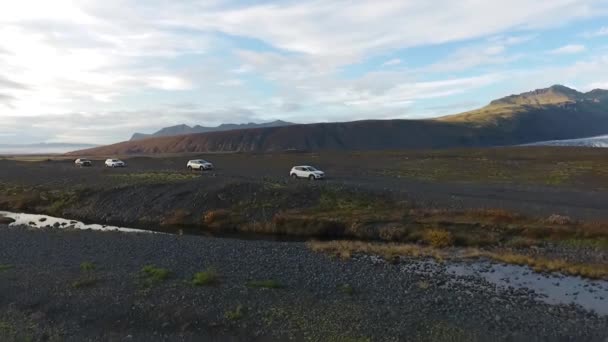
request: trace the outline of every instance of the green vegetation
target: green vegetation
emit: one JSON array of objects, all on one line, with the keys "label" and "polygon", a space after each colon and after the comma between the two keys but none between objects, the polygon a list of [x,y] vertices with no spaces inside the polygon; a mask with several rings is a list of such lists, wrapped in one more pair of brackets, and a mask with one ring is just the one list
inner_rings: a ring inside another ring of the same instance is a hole
[{"label": "green vegetation", "polygon": [[147,265],[142,268],[141,273],[145,280],[147,285],[151,285],[157,283],[159,283],[167,279],[170,275],[170,271],[165,268],[160,268],[153,265]]},{"label": "green vegetation", "polygon": [[233,321],[238,320],[244,317],[244,310],[243,306],[239,304],[234,310],[230,310],[226,311],[225,316],[227,319]]},{"label": "green vegetation", "polygon": [[106,175],[112,178],[116,182],[123,185],[144,184],[162,184],[188,181],[200,177],[200,175],[191,173],[173,172],[147,172],[143,173],[135,173],[113,174]]},{"label": "green vegetation", "polygon": [[95,277],[93,273],[96,268],[95,264],[91,262],[85,261],[80,264],[80,269],[83,274],[82,274],[80,278],[72,283],[72,287],[77,289],[84,288],[93,287],[101,280]]},{"label": "green vegetation", "polygon": [[430,283],[426,281],[420,281],[416,284],[418,288],[422,290],[426,290],[430,287]]},{"label": "green vegetation", "polygon": [[219,279],[219,275],[215,269],[211,268],[210,268],[205,271],[195,273],[192,280],[192,284],[196,286],[205,286],[214,285],[218,283]]},{"label": "green vegetation", "polygon": [[249,287],[256,288],[273,289],[277,289],[284,288],[282,284],[275,280],[252,280],[254,281],[250,281],[245,284]]},{"label": "green vegetation", "polygon": [[511,150],[500,153],[491,153],[473,150],[468,153],[460,150],[450,153],[444,151],[434,154],[430,153],[423,155],[410,155],[395,161],[395,164],[377,171],[377,174],[399,178],[408,178],[429,181],[480,183],[538,184],[552,186],[587,186],[608,189],[608,160],[594,156],[589,156],[561,158],[557,155],[542,156],[542,150],[530,147],[527,151],[522,149],[522,155],[518,157],[511,156]]},{"label": "green vegetation", "polygon": [[9,264],[0,264],[0,272],[9,270],[14,269],[14,266]]},{"label": "green vegetation", "polygon": [[78,202],[81,197],[86,193],[86,190],[80,187],[64,188],[60,190],[50,189],[46,187],[38,186],[33,186],[13,185],[4,183],[0,183],[0,207],[13,211],[25,211],[29,210],[44,211],[46,214],[54,216],[61,216],[64,210]]},{"label": "green vegetation", "polygon": [[71,284],[73,288],[77,289],[91,287],[95,286],[99,281],[99,279],[92,277],[84,277],[86,278],[82,278],[75,281]]},{"label": "green vegetation", "polygon": [[10,323],[2,321],[0,321],[0,332],[9,332],[13,331],[13,327]]},{"label": "green vegetation", "polygon": [[96,267],[95,266],[92,262],[82,262],[80,265],[80,267],[81,271],[85,272],[89,272],[94,271]]},{"label": "green vegetation", "polygon": [[342,293],[349,295],[353,295],[355,291],[354,291],[353,287],[349,284],[343,284],[338,287],[338,290]]}]

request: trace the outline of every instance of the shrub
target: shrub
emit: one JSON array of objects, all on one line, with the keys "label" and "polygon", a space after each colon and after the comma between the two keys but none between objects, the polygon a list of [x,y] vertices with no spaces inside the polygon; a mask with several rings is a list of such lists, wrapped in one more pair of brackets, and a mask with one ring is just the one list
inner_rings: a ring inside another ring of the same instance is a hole
[{"label": "shrub", "polygon": [[142,268],[142,273],[149,281],[158,282],[162,281],[168,278],[170,274],[170,271],[164,268],[160,268],[156,267],[153,265],[147,265]]},{"label": "shrub", "polygon": [[404,241],[408,234],[405,228],[397,227],[383,227],[378,229],[378,234],[380,238],[381,239],[385,241],[391,241],[393,242]]},{"label": "shrub", "polygon": [[9,264],[0,264],[0,272],[12,269],[14,268],[14,266]]},{"label": "shrub", "polygon": [[95,265],[93,263],[89,262],[82,262],[80,265],[80,267],[81,271],[88,272],[92,271],[95,269]]},{"label": "shrub", "polygon": [[82,278],[84,279],[80,279],[72,283],[72,287],[77,289],[80,288],[91,287],[95,285],[98,281],[98,279],[94,278]]},{"label": "shrub", "polygon": [[440,229],[429,229],[423,233],[423,241],[435,248],[445,248],[453,245],[454,241],[452,234],[448,231]]},{"label": "shrub", "polygon": [[344,235],[345,231],[345,226],[343,222],[337,219],[331,219],[300,214],[292,214],[278,213],[273,218],[272,222],[275,228],[275,233],[288,235],[299,236],[326,237],[339,237]]},{"label": "shrub", "polygon": [[218,209],[209,211],[203,216],[202,221],[203,224],[206,228],[218,231],[229,231],[233,230],[237,227],[241,227],[245,225],[245,222],[242,222],[240,216],[229,211],[224,209]]},{"label": "shrub", "polygon": [[338,287],[339,291],[343,293],[348,295],[352,295],[354,294],[354,290],[352,286],[348,284],[344,284]]},{"label": "shrub", "polygon": [[544,222],[549,224],[564,225],[573,224],[574,222],[570,217],[557,214],[553,214],[544,220]]},{"label": "shrub", "polygon": [[233,310],[226,311],[225,316],[227,319],[232,320],[237,320],[241,319],[244,315],[243,308],[243,306],[239,304],[236,308],[237,309]]},{"label": "shrub", "polygon": [[180,226],[185,225],[188,223],[187,219],[190,214],[189,212],[183,209],[177,209],[165,216],[161,222],[161,225],[166,226]]},{"label": "shrub", "polygon": [[216,284],[218,281],[219,276],[216,270],[212,268],[210,268],[205,271],[195,273],[192,280],[192,284],[196,286],[206,286]]}]

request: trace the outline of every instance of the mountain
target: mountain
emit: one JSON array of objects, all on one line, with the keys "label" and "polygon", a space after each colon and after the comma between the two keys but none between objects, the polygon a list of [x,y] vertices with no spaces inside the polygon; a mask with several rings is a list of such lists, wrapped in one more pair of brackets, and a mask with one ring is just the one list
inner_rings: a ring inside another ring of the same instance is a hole
[{"label": "mountain", "polygon": [[534,146],[568,146],[585,147],[608,148],[608,135],[603,135],[603,136],[575,139],[558,140],[546,141],[528,144]]},{"label": "mountain", "polygon": [[75,154],[95,154],[102,155],[225,151],[281,151],[293,149],[298,150],[376,150],[383,149],[473,147],[517,145],[549,140],[570,139],[608,134],[608,91],[599,89],[584,93],[562,86],[557,85],[548,88],[506,97],[493,101],[488,105],[477,110],[430,120],[372,120],[337,123],[328,123],[245,129],[153,138],[136,141],[129,141],[107,146],[75,152]]},{"label": "mountain", "polygon": [[39,143],[35,144],[0,144],[0,154],[3,155],[46,154],[60,154],[77,149],[84,149],[96,147],[97,145],[90,144],[70,143]]},{"label": "mountain", "polygon": [[276,127],[292,125],[294,124],[280,120],[270,122],[257,124],[258,123],[234,124],[222,124],[216,127],[208,127],[197,125],[192,127],[184,124],[173,126],[163,128],[156,132],[151,134],[138,133],[134,133],[130,140],[133,141],[155,137],[180,135],[221,131],[225,131],[241,129],[272,127]]}]

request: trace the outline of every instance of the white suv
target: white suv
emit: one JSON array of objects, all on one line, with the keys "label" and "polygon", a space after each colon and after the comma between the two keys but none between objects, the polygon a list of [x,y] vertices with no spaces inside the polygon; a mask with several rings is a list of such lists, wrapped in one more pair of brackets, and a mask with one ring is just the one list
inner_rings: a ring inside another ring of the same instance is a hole
[{"label": "white suv", "polygon": [[126,163],[123,162],[123,161],[116,159],[107,159],[105,162],[105,166],[108,167],[114,168],[119,167],[126,167]]},{"label": "white suv", "polygon": [[290,172],[290,176],[295,179],[300,178],[306,178],[310,180],[316,180],[325,178],[325,173],[311,166],[294,166]]},{"label": "white suv", "polygon": [[201,159],[199,160],[192,160],[188,161],[187,166],[188,170],[198,170],[202,171],[207,170],[211,170],[214,168],[213,164],[207,161]]}]

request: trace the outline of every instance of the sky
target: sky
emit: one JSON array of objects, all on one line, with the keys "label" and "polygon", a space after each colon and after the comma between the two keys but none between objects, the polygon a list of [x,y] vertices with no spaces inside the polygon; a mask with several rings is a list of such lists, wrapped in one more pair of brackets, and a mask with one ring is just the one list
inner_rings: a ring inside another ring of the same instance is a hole
[{"label": "sky", "polygon": [[179,124],[217,125],[223,123],[265,122],[278,119],[300,123],[346,121],[365,119],[421,119],[457,113],[484,106],[494,99],[559,83],[583,91],[608,87],[608,0],[563,0],[541,1],[519,0],[314,0],[310,1],[196,0],[21,0],[4,3],[0,12],[0,144],[55,142],[107,144],[129,139],[133,132],[151,133],[163,127]]}]

